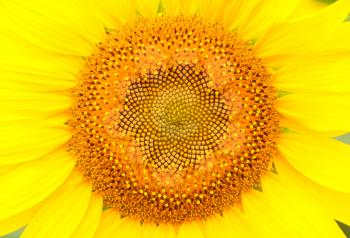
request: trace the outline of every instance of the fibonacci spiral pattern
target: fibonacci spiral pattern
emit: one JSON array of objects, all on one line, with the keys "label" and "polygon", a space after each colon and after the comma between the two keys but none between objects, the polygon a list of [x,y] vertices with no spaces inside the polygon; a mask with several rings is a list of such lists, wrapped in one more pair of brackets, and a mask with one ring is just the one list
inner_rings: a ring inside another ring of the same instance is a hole
[{"label": "fibonacci spiral pattern", "polygon": [[271,83],[271,76],[246,43],[235,34],[225,31],[221,25],[209,23],[198,17],[164,17],[140,18],[109,33],[107,38],[87,60],[78,85],[73,92],[75,100],[69,124],[74,133],[70,146],[77,159],[77,165],[91,182],[95,191],[103,196],[105,206],[114,208],[123,216],[130,216],[142,222],[179,224],[188,221],[204,219],[240,202],[242,193],[253,188],[270,167],[276,150],[276,138],[279,132],[278,116],[274,108],[276,92]]}]

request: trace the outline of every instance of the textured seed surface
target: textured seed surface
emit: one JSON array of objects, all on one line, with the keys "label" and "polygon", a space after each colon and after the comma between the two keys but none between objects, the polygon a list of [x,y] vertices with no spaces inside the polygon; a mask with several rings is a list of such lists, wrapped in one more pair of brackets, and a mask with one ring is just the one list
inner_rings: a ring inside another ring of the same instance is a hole
[{"label": "textured seed surface", "polygon": [[94,191],[103,196],[105,206],[113,208],[123,217],[128,216],[141,222],[179,224],[187,221],[202,220],[240,203],[242,195],[258,184],[271,165],[272,158],[276,151],[276,141],[279,131],[278,117],[274,107],[276,92],[271,83],[271,76],[248,45],[235,34],[225,31],[221,25],[209,23],[198,17],[164,17],[140,18],[109,33],[105,40],[87,60],[81,74],[79,84],[73,92],[74,102],[69,122],[73,135],[69,145],[77,160],[77,166],[92,184]]}]

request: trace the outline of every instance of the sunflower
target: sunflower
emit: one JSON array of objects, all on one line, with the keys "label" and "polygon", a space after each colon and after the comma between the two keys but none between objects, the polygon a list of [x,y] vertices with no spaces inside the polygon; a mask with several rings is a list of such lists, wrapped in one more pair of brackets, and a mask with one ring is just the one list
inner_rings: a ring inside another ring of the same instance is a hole
[{"label": "sunflower", "polygon": [[346,237],[338,225],[350,224],[349,146],[336,138],[350,132],[350,70],[350,27],[346,20],[350,7],[350,0],[340,0],[320,10],[301,14],[296,12],[298,0],[279,1],[269,0],[243,1],[236,0],[202,1],[193,0],[77,1],[63,0],[59,2],[17,0],[0,2],[1,39],[0,76],[1,80],[0,207],[0,236],[25,226],[22,238],[71,237],[81,238],[142,237],[204,237]]}]

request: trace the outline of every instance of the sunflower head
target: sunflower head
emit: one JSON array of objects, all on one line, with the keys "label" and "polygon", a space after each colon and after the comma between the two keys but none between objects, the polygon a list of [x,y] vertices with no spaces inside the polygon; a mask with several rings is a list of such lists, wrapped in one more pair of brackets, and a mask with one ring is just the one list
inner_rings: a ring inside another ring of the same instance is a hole
[{"label": "sunflower head", "polygon": [[281,234],[286,237],[343,237],[337,224],[350,223],[349,206],[349,163],[350,147],[335,138],[350,131],[350,115],[349,52],[350,24],[344,21],[350,10],[350,0],[339,0],[327,7],[320,3],[315,9],[312,0],[130,0],[62,0],[58,2],[13,0],[0,2],[0,130],[0,236],[26,225],[22,238],[112,238],[117,237],[140,238],[173,238],[274,237]]},{"label": "sunflower head", "polygon": [[276,136],[279,132],[278,117],[274,107],[276,92],[271,83],[271,75],[254,54],[250,46],[233,33],[228,32],[218,23],[213,24],[197,16],[183,17],[162,16],[153,18],[140,18],[111,32],[95,53],[88,58],[78,85],[74,91],[75,102],[69,124],[74,132],[70,145],[77,160],[77,165],[92,183],[95,190],[102,195],[106,206],[117,208],[123,216],[133,216],[142,221],[158,223],[180,223],[187,221],[200,220],[240,202],[242,193],[249,190],[258,183],[271,164],[276,148]]}]

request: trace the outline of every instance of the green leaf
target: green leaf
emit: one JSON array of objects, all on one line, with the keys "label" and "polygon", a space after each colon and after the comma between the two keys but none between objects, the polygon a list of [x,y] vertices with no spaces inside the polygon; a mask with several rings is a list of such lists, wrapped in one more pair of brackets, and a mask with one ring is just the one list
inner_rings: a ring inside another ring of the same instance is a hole
[{"label": "green leaf", "polygon": [[350,238],[350,226],[346,224],[336,220],[336,221],[338,225],[344,233],[345,234],[347,238]]},{"label": "green leaf", "polygon": [[24,231],[24,227],[22,228],[21,228],[18,230],[14,232],[4,236],[0,236],[0,238],[19,238],[23,231]]},{"label": "green leaf", "polygon": [[338,0],[319,0],[317,1],[326,3],[331,4],[337,1]]}]

